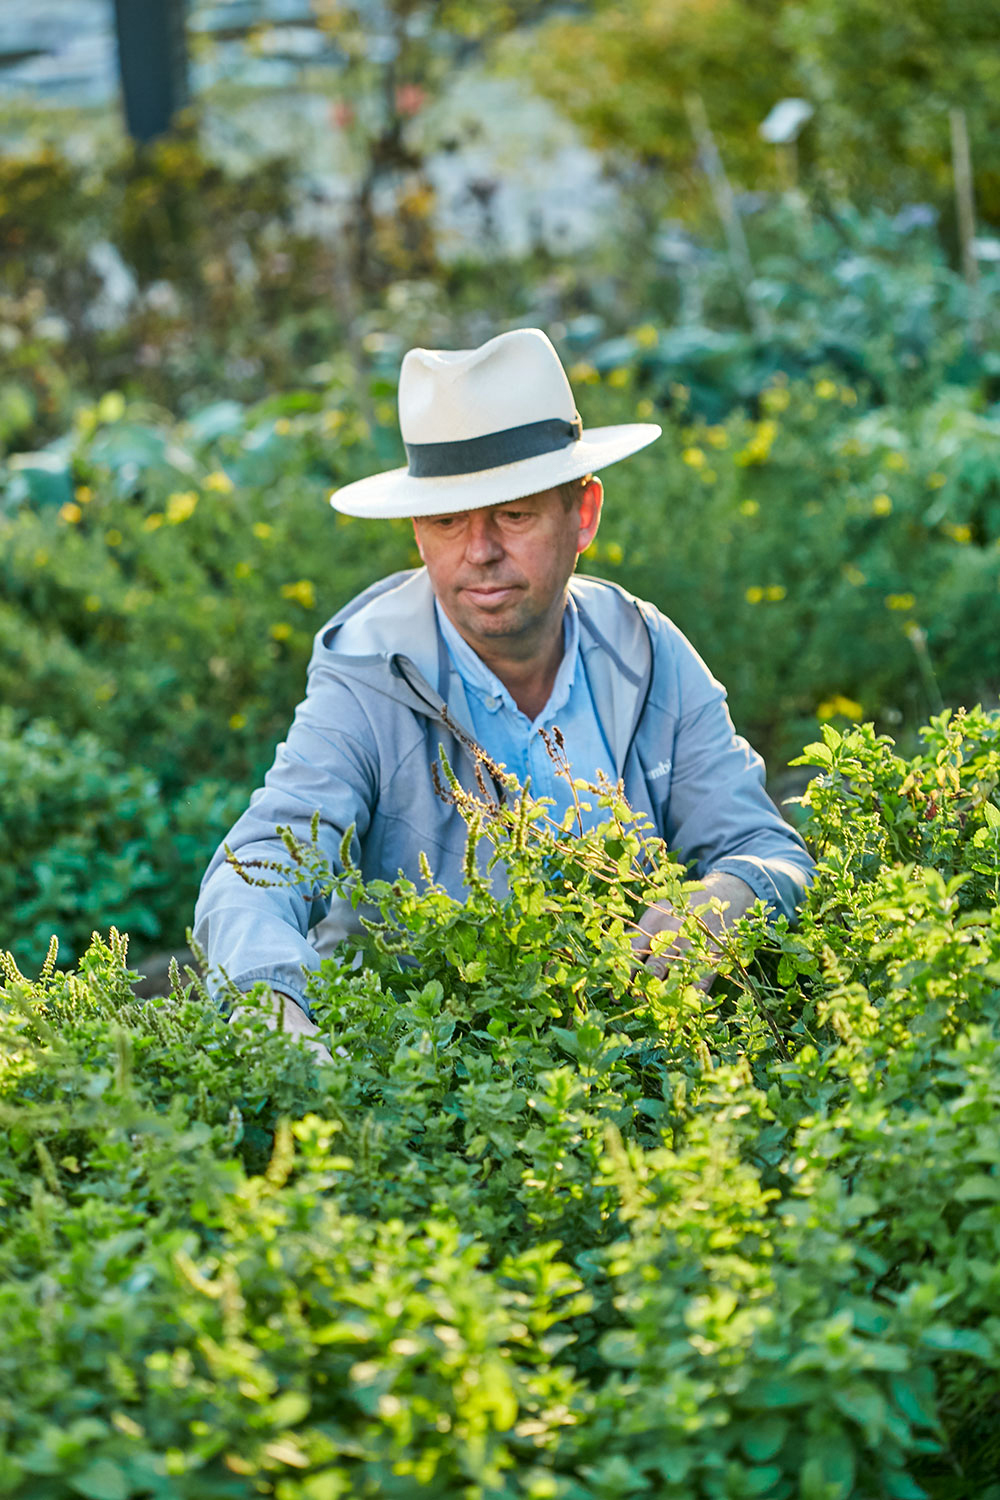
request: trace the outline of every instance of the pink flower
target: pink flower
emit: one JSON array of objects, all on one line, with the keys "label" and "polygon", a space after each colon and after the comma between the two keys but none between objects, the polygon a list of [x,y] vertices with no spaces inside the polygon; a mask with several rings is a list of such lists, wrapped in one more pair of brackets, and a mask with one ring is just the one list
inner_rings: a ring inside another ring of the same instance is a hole
[{"label": "pink flower", "polygon": [[423,108],[427,100],[427,91],[417,84],[402,84],[396,90],[396,107],[400,114],[406,116],[414,116]]}]

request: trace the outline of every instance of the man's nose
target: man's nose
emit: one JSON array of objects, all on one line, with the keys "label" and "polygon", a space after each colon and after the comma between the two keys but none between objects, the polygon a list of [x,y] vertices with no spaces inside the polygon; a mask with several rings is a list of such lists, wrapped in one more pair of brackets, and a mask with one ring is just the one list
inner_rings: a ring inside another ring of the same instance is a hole
[{"label": "man's nose", "polygon": [[478,565],[482,565],[499,560],[503,555],[502,541],[495,519],[488,514],[481,512],[474,512],[470,514],[466,542],[466,554],[467,560]]}]

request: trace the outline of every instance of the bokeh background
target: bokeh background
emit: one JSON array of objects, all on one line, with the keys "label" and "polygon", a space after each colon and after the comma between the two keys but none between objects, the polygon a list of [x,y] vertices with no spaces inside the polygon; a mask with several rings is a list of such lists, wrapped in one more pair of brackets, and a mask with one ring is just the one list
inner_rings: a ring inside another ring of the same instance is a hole
[{"label": "bokeh background", "polygon": [[993,0],[627,0],[553,4],[538,0],[37,0],[30,6],[0,6],[0,943],[30,970],[56,933],[66,962],[112,922],[131,933],[133,958],[181,949],[203,864],[267,766],[301,692],[313,632],[360,585],[416,558],[406,524],[350,522],[329,510],[330,488],[400,460],[394,402],[399,359],[411,344],[464,347],[515,325],[544,326],[567,362],[585,423],[658,419],[665,438],[608,475],[606,521],[585,565],[655,601],[679,623],[728,687],[735,720],[765,754],[779,796],[795,789],[786,764],[823,723],[868,719],[906,746],[926,719],[961,704],[995,706],[1000,678],[1000,167],[1000,6]]}]

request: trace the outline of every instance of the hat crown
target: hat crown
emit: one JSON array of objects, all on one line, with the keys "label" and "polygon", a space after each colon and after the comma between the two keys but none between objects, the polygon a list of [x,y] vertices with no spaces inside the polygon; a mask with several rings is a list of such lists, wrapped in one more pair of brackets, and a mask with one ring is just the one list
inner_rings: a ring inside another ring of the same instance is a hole
[{"label": "hat crown", "polygon": [[440,351],[418,348],[409,350],[402,363],[399,386],[399,419],[403,442],[416,444],[445,443],[481,437],[550,418],[576,419],[576,409],[572,391],[555,349],[543,330],[521,329],[504,333],[473,350]]}]

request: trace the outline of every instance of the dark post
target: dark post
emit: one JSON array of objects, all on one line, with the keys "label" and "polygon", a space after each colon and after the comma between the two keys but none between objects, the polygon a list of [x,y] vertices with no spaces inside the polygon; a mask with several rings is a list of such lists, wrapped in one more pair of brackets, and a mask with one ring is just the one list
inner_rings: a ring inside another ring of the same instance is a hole
[{"label": "dark post", "polygon": [[147,142],[169,131],[176,113],[189,102],[185,27],[186,0],[114,0],[120,73],[127,127],[130,135],[138,142]]}]

